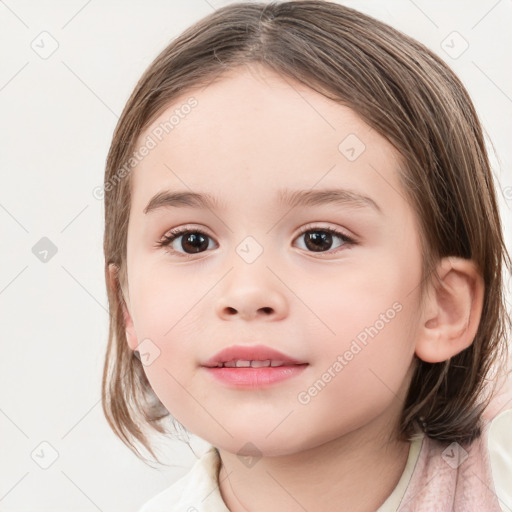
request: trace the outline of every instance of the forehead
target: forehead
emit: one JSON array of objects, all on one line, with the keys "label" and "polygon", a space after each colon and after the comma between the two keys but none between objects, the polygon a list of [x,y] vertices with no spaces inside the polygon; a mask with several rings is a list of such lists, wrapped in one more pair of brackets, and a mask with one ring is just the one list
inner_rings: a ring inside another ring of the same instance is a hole
[{"label": "forehead", "polygon": [[305,189],[343,186],[350,189],[366,189],[384,197],[388,192],[395,196],[399,187],[397,172],[399,155],[385,139],[372,129],[350,108],[327,98],[302,84],[259,65],[231,70],[203,88],[192,89],[173,100],[138,138],[136,147],[152,146],[145,157],[138,163],[132,174],[132,204],[141,212],[155,193],[178,188],[194,192],[206,191],[224,201],[239,200],[238,206],[276,196],[270,192],[279,189]]}]

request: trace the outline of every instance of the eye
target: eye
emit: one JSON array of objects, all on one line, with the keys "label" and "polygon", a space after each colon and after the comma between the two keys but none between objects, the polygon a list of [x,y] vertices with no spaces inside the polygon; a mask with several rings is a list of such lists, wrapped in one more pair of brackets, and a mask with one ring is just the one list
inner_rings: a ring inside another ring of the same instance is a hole
[{"label": "eye", "polygon": [[[200,229],[183,227],[172,230],[161,239],[156,245],[159,247],[171,247],[169,252],[178,254],[185,257],[194,254],[202,252],[210,247],[209,240],[211,240],[210,236]],[[175,244],[173,243],[182,237],[181,243]],[[176,246],[178,246],[184,251],[177,250]]]},{"label": "eye", "polygon": [[[200,253],[212,248],[210,242],[212,239],[206,232],[197,228],[183,227],[172,230],[156,243],[156,247],[167,247],[169,252],[185,257]],[[339,252],[338,250],[332,251],[333,239],[338,239],[342,241],[334,248],[349,246],[356,244],[355,240],[338,230],[328,227],[322,227],[309,225],[298,235],[297,240],[301,237],[305,236],[305,249],[311,252]],[[181,242],[175,244],[180,238]]]},{"label": "eye", "polygon": [[354,245],[356,244],[355,240],[338,230],[328,227],[316,227],[308,225],[299,235],[298,238],[304,237],[305,244],[305,248],[310,250],[312,252],[331,252],[336,253],[340,251],[335,251],[331,251],[333,243],[333,239],[338,238],[342,242],[335,248]]}]

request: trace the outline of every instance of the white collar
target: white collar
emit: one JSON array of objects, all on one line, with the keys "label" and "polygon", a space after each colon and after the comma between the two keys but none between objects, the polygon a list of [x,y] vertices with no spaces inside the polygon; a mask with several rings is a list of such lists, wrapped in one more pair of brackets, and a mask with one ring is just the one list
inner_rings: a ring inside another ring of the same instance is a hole
[{"label": "white collar", "polygon": [[[204,454],[197,460],[189,471],[168,488],[156,495],[141,508],[138,512],[230,512],[222,498],[218,484],[218,478],[221,460],[217,450],[214,446],[210,446]],[[415,436],[411,443],[405,469],[397,485],[391,494],[376,512],[395,512],[399,505],[408,485],[422,446],[423,434]]]}]

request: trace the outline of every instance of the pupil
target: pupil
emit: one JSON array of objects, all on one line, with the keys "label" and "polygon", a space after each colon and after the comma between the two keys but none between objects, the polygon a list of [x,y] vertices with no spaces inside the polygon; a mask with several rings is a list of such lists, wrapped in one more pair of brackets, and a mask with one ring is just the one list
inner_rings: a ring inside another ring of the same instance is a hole
[{"label": "pupil", "polygon": [[[187,252],[186,244],[190,244],[192,245],[187,249],[191,249],[190,252],[195,253],[199,252],[203,249],[207,249],[208,243],[205,236],[199,233],[192,233],[187,236],[184,236],[182,240],[182,249]],[[199,245],[198,243],[199,240]]]},{"label": "pupil", "polygon": [[[324,249],[328,249],[332,242],[332,235],[327,232],[311,232],[306,238],[306,246],[310,249],[314,251],[319,252]],[[312,242],[312,245],[309,243]]]}]

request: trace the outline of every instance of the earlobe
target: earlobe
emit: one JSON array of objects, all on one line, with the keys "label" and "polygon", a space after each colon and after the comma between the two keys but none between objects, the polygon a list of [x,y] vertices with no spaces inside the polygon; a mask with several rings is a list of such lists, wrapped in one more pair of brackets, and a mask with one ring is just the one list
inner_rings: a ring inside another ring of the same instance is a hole
[{"label": "earlobe", "polygon": [[484,288],[484,281],[474,262],[462,258],[452,257],[442,258],[437,268],[438,281],[435,276],[431,280],[425,301],[416,343],[416,355],[423,361],[432,363],[446,361],[471,345],[477,332],[483,306]]},{"label": "earlobe", "polygon": [[121,291],[121,286],[117,287],[118,274],[119,268],[114,264],[109,264],[108,268],[109,280],[109,285],[114,292],[121,294],[118,298],[121,304],[125,329],[126,340],[131,350],[135,350],[138,345],[137,335],[135,331],[134,324],[125,299]]}]

